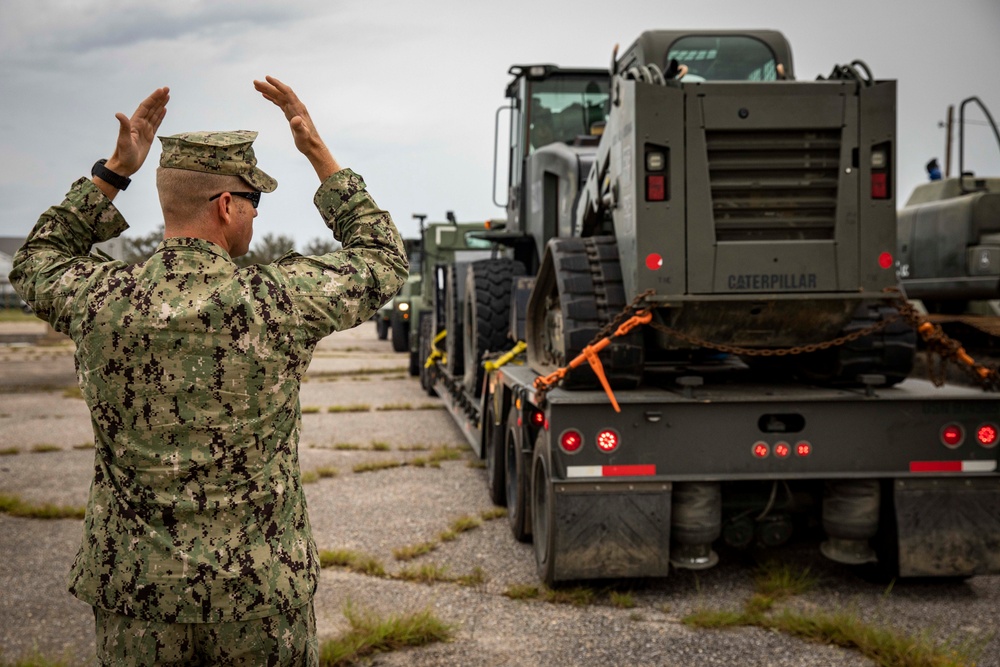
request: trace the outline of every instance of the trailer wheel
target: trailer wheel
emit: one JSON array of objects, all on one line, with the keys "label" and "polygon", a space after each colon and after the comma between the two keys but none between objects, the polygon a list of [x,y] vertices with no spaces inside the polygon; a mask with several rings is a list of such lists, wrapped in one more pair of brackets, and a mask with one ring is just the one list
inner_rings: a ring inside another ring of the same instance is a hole
[{"label": "trailer wheel", "polygon": [[424,365],[431,353],[431,345],[435,334],[433,328],[433,320],[430,313],[421,313],[419,322],[418,357],[420,385],[427,393],[430,397],[436,397],[434,386],[435,364],[429,368]]},{"label": "trailer wheel", "polygon": [[393,318],[391,322],[391,339],[392,347],[394,352],[403,352],[408,349],[409,327],[409,322],[401,319]]},{"label": "trailer wheel", "polygon": [[483,422],[484,444],[484,451],[487,473],[487,481],[490,498],[495,505],[506,506],[504,427],[504,422],[497,423],[497,414],[493,396],[486,396],[486,409]]},{"label": "trailer wheel", "polygon": [[409,353],[408,375],[412,377],[417,377],[420,373],[420,363],[418,351],[411,350]]},{"label": "trailer wheel", "polygon": [[509,350],[514,344],[509,335],[510,323],[511,287],[513,276],[524,275],[524,267],[522,263],[509,259],[490,259],[473,262],[467,270],[463,309],[464,328],[462,340],[465,365],[463,380],[465,387],[475,396],[480,396],[484,375],[482,360],[486,352],[497,352]]},{"label": "trailer wheel", "polygon": [[504,444],[505,450],[505,475],[506,503],[508,511],[508,521],[515,539],[521,542],[526,542],[530,541],[531,533],[528,525],[527,490],[529,480],[526,472],[527,464],[526,458],[522,452],[522,429],[517,423],[517,410],[511,410],[507,422],[506,436]]},{"label": "trailer wheel", "polygon": [[549,473],[548,450],[544,432],[538,436],[533,457],[531,495],[531,511],[534,549],[538,576],[546,586],[551,587],[555,584],[555,560],[554,509],[551,478]]},{"label": "trailer wheel", "polygon": [[388,324],[381,316],[377,315],[376,318],[376,328],[377,338],[380,340],[385,340],[387,337],[389,328]]},{"label": "trailer wheel", "polygon": [[447,334],[445,341],[446,359],[445,366],[448,372],[453,378],[462,375],[464,371],[464,362],[462,345],[463,333],[462,305],[459,294],[457,273],[458,267],[451,263],[446,270],[445,297],[445,327]]}]

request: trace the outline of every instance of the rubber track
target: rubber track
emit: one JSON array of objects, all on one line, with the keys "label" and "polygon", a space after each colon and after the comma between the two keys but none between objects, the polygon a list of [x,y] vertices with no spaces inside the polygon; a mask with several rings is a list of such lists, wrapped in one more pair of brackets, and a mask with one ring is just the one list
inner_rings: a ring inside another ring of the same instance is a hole
[{"label": "rubber track", "polygon": [[[904,380],[912,370],[916,346],[916,333],[907,322],[900,320],[891,324],[883,330],[838,347],[804,356],[800,363],[800,370],[806,379],[837,385],[859,385],[858,376],[862,374],[881,374],[887,378],[883,386],[892,386]],[[895,308],[887,306],[870,307],[862,306],[855,314],[854,319],[842,330],[842,335],[870,326],[879,320],[893,316],[897,313]]]},{"label": "rubber track", "polygon": [[[563,320],[564,343],[567,363],[581,353],[605,325],[621,312],[626,302],[616,241],[610,236],[558,239],[551,243],[552,256]],[[599,355],[610,383],[615,388],[635,388],[641,379],[644,358],[641,332],[635,332],[616,340]],[[572,370],[563,381],[563,388],[591,389],[600,386],[589,365]]]}]

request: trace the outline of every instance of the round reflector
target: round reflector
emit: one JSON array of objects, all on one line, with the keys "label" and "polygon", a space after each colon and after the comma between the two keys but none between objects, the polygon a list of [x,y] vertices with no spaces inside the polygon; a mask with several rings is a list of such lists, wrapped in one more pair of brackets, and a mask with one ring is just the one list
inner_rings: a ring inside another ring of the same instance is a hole
[{"label": "round reflector", "polygon": [[879,255],[878,261],[880,268],[887,269],[893,266],[893,258],[891,254],[887,252],[884,252]]},{"label": "round reflector", "polygon": [[759,441],[753,445],[752,452],[754,456],[761,459],[767,457],[769,453],[769,447],[766,442]]},{"label": "round reflector", "polygon": [[799,456],[808,456],[811,452],[811,444],[806,441],[801,441],[796,444],[796,454]]},{"label": "round reflector", "polygon": [[560,446],[566,453],[574,453],[579,450],[582,445],[583,441],[581,434],[577,431],[571,429],[563,432],[559,441]]},{"label": "round reflector", "polygon": [[649,270],[657,270],[662,267],[663,263],[663,259],[661,255],[657,253],[652,253],[647,256],[646,261],[646,265]]},{"label": "round reflector", "polygon": [[782,442],[778,442],[774,447],[774,452],[775,456],[779,458],[783,458],[788,457],[791,452],[791,448],[788,443]]},{"label": "round reflector", "polygon": [[940,436],[943,444],[950,448],[955,448],[961,445],[964,439],[964,430],[960,424],[949,424],[942,428]]},{"label": "round reflector", "polygon": [[607,453],[609,453],[617,449],[620,443],[619,435],[613,430],[609,429],[605,429],[598,433],[596,442],[600,451]]},{"label": "round reflector", "polygon": [[978,442],[983,446],[989,448],[996,446],[1000,437],[1000,433],[996,424],[988,423],[980,425],[977,430],[976,437]]}]

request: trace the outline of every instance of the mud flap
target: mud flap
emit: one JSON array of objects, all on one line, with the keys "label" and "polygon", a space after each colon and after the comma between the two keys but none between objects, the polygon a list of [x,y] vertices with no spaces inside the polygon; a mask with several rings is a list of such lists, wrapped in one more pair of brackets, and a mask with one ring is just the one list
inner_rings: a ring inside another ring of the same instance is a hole
[{"label": "mud flap", "polygon": [[572,484],[556,482],[554,492],[554,530],[555,579],[564,581],[580,579],[662,577],[668,574],[669,558],[672,484],[668,482]]},{"label": "mud flap", "polygon": [[903,577],[928,576],[967,576],[1000,573],[1000,478],[932,479],[909,479],[894,482],[894,497],[899,546],[899,574]]}]

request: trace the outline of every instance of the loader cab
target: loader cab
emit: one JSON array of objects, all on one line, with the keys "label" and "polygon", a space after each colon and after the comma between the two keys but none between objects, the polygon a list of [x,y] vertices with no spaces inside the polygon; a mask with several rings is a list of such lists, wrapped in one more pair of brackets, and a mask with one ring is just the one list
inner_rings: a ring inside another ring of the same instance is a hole
[{"label": "loader cab", "polygon": [[565,208],[564,215],[569,216],[570,206],[560,207],[557,192],[543,193],[544,188],[558,189],[561,181],[571,181],[574,192],[581,175],[585,178],[590,164],[586,159],[595,152],[606,118],[610,77],[607,69],[560,68],[554,65],[514,65],[508,71],[513,77],[506,90],[510,112],[508,166],[508,197],[507,201],[508,229],[529,236],[520,247],[515,244],[515,256],[530,269],[537,264],[537,257],[547,240],[558,233],[558,209]]},{"label": "loader cab", "polygon": [[680,80],[684,83],[699,83],[709,81],[771,81],[793,79],[791,48],[781,32],[764,30],[743,31],[646,31],[627,49],[619,60],[618,71],[625,71],[632,67],[654,64],[663,71],[668,71],[672,59],[687,67],[687,74]]}]

